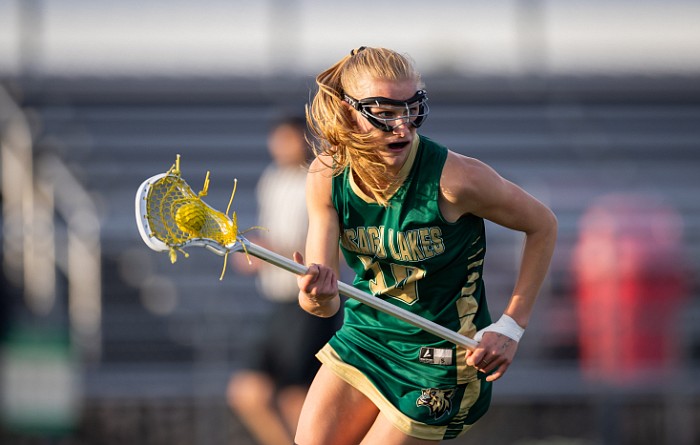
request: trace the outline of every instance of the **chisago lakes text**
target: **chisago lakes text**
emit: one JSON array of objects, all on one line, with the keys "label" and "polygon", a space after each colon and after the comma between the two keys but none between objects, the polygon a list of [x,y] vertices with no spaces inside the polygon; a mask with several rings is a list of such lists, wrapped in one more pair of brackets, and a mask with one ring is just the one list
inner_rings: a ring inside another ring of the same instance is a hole
[{"label": "chisago lakes text", "polygon": [[397,261],[416,262],[442,254],[445,248],[440,227],[434,226],[402,231],[396,231],[392,229],[385,230],[385,226],[360,226],[360,227],[344,229],[342,234],[341,241],[343,247],[350,251],[361,254],[370,255],[377,258],[384,259],[389,256]]}]

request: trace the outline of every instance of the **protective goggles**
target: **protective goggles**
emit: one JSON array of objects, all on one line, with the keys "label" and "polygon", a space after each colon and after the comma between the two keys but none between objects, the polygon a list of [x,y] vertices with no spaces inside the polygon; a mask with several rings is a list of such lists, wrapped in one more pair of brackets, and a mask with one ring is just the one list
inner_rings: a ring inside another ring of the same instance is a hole
[{"label": "protective goggles", "polygon": [[375,127],[385,132],[391,132],[402,124],[409,124],[416,128],[420,127],[429,113],[429,108],[427,104],[427,94],[425,90],[418,90],[414,96],[405,101],[395,100],[383,97],[371,97],[358,100],[346,94],[344,96],[344,100],[349,104],[370,122]]}]

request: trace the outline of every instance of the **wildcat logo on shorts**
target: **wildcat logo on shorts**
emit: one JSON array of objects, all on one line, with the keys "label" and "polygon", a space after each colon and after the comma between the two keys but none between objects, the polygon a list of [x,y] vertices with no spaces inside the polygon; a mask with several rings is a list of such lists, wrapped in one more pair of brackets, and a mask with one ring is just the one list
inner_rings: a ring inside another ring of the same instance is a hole
[{"label": "wildcat logo on shorts", "polygon": [[436,420],[440,418],[451,410],[452,404],[452,399],[455,393],[455,389],[442,390],[434,388],[427,389],[422,389],[422,395],[416,399],[416,407],[425,406],[429,408],[431,413]]}]

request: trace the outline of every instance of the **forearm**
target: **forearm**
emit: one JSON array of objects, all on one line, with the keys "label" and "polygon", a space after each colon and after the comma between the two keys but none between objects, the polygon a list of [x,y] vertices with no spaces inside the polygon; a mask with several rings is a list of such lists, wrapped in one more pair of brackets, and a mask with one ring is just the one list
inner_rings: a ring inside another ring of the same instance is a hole
[{"label": "forearm", "polygon": [[511,298],[504,312],[516,321],[523,328],[527,327],[538,295],[549,268],[556,240],[557,228],[556,219],[552,213],[547,219],[547,224],[537,231],[526,235],[518,278]]},{"label": "forearm", "polygon": [[309,223],[306,244],[306,264],[300,254],[295,254],[295,261],[308,266],[306,274],[298,278],[299,288],[299,304],[306,312],[321,317],[330,317],[337,313],[341,304],[338,291],[339,259],[338,249],[339,231],[338,215],[331,201],[331,180],[332,176],[329,171],[322,172],[323,166],[317,158],[312,165],[307,181],[307,206],[309,214]]}]

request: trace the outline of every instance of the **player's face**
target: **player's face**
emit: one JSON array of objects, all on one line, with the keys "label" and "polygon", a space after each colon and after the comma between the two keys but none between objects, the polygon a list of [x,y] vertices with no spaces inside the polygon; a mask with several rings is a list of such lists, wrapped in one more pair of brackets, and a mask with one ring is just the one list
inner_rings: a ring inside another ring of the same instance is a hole
[{"label": "player's face", "polygon": [[[409,119],[398,119],[392,124],[393,130],[389,132],[378,129],[357,111],[353,110],[357,125],[361,132],[370,133],[377,142],[379,152],[390,171],[397,172],[404,164],[408,156],[411,145],[416,136],[416,128],[410,124]],[[359,79],[348,94],[359,100],[370,97],[382,97],[399,101],[404,101],[413,98],[419,88],[415,80],[394,81],[380,80],[367,76]],[[369,110],[374,114],[380,116],[387,116],[391,113],[404,113],[405,109],[387,109],[383,107]]]}]

